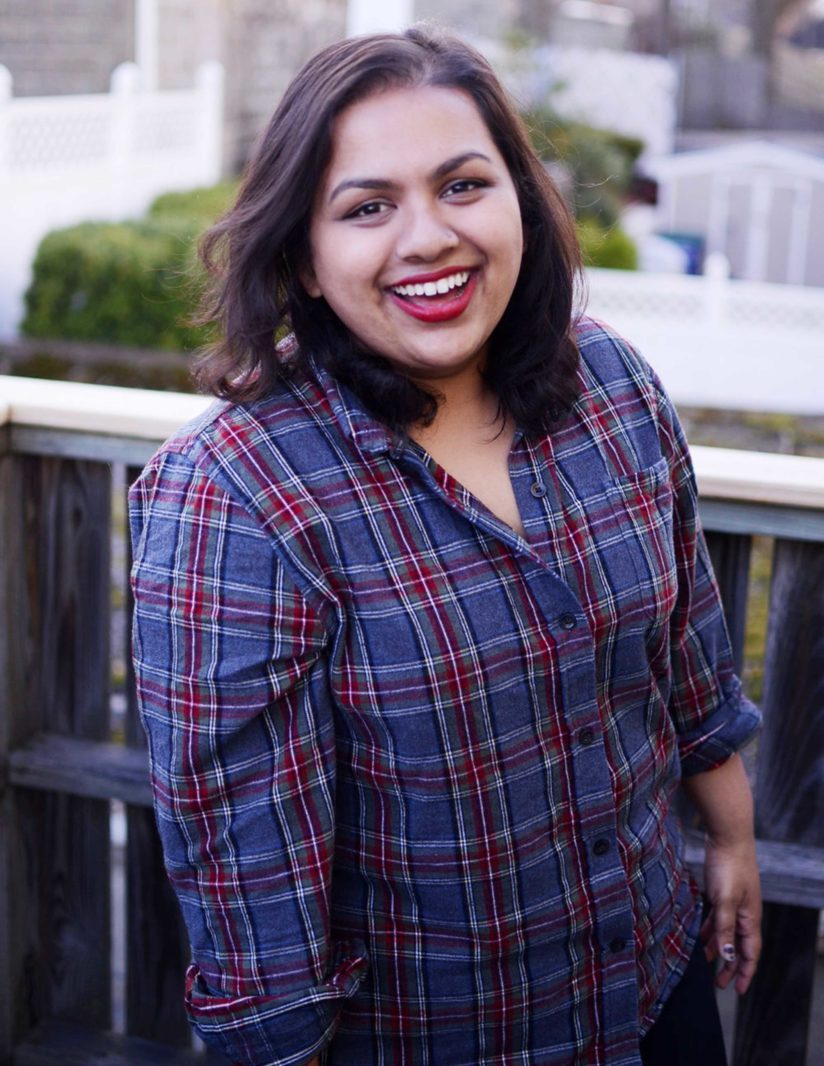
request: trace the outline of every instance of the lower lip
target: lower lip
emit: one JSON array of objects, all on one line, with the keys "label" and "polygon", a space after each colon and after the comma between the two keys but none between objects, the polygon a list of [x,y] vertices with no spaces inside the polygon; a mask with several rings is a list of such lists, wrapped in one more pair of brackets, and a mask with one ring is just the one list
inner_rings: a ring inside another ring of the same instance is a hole
[{"label": "lower lip", "polygon": [[389,295],[396,305],[408,315],[420,321],[431,323],[438,323],[452,320],[463,314],[469,304],[475,288],[477,277],[477,273],[472,273],[467,282],[458,295],[432,303],[431,298],[404,298],[390,291]]}]

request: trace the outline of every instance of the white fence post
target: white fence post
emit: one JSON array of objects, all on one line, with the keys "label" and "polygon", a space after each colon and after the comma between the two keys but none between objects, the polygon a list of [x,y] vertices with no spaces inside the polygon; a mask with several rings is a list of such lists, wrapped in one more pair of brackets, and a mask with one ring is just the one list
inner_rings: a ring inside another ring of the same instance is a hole
[{"label": "white fence post", "polygon": [[206,183],[218,182],[222,175],[223,137],[223,116],[224,68],[220,62],[212,60],[202,63],[198,68],[196,75],[196,87],[202,98],[202,105],[200,109],[200,154]]},{"label": "white fence post", "polygon": [[0,175],[7,173],[9,169],[10,159],[10,150],[8,133],[9,125],[9,106],[12,96],[12,73],[4,66],[0,64]]},{"label": "white fence post", "polygon": [[705,284],[704,288],[706,303],[707,323],[710,327],[721,326],[728,316],[728,303],[730,292],[730,264],[727,258],[721,253],[715,252],[706,256],[704,267]]},{"label": "white fence post", "polygon": [[158,0],[135,0],[134,30],[135,34],[135,56],[141,75],[141,88],[145,91],[156,91],[158,86],[159,21]]},{"label": "white fence post", "polygon": [[[117,66],[112,74],[110,83],[113,114],[112,139],[112,149],[110,159],[110,166],[114,187],[118,190],[123,190],[131,170],[134,154],[136,99],[140,84],[141,73],[139,68],[134,62],[124,62]],[[118,192],[116,196],[116,213],[125,213],[127,209],[127,201],[124,195]]]}]

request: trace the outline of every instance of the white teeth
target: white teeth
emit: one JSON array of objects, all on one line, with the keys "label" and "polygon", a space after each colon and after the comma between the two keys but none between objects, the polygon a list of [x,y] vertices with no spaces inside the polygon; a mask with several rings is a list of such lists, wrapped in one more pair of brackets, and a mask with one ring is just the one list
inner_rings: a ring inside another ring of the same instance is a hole
[{"label": "white teeth", "polygon": [[433,281],[402,285],[392,286],[392,291],[401,296],[409,297],[418,296],[425,296],[429,297],[448,294],[452,289],[462,286],[469,280],[469,271],[464,271]]}]

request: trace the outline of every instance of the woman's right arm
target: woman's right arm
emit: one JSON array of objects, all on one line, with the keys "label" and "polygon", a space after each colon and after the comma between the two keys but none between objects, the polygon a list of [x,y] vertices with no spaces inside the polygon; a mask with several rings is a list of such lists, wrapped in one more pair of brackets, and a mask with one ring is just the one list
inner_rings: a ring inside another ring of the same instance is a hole
[{"label": "woman's right arm", "polygon": [[167,869],[189,930],[193,961],[187,976],[186,1007],[203,1038],[235,1062],[251,1066],[302,1066],[327,1043],[342,1004],[358,985],[367,965],[357,946],[328,944],[328,902],[333,852],[334,735],[324,669],[316,668],[328,642],[329,612],[321,601],[310,605],[291,579],[260,522],[214,478],[184,456],[169,451],[155,458],[133,489],[130,500],[135,560],[132,578],[135,600],[134,653],[141,716],[148,735],[156,813]]}]

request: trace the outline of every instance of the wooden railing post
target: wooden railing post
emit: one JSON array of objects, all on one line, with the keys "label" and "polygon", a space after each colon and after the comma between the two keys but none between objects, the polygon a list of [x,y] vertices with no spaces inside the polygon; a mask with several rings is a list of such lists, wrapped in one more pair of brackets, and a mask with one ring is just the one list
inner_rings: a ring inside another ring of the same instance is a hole
[{"label": "wooden railing post", "polygon": [[708,532],[706,536],[709,551],[721,594],[737,672],[741,675],[744,653],[749,576],[752,542],[752,537],[748,535]]},{"label": "wooden railing post", "polygon": [[[0,727],[4,757],[37,732],[106,740],[109,732],[109,577],[110,505],[109,468],[103,464],[35,456],[18,456],[7,451],[0,461],[0,566],[0,621],[3,627],[0,679]],[[109,803],[53,792],[6,786],[2,801],[2,922],[8,942],[0,953],[2,972],[2,1050],[5,1054],[27,1029],[46,1018],[64,1018],[107,1029],[110,1023],[110,956]]]},{"label": "wooden railing post", "polygon": [[18,519],[22,489],[20,463],[9,452],[9,428],[0,426],[0,1063],[9,1063],[17,1035],[29,1025],[31,997],[27,977],[27,914],[23,905],[26,899],[22,864],[19,860],[15,829],[17,822],[13,792],[8,785],[8,756],[11,749],[28,736],[35,726],[21,697],[25,689],[22,648],[23,637],[17,605],[23,586],[21,567],[23,556],[22,526]]},{"label": "wooden railing post", "polygon": [[[756,828],[758,838],[824,848],[824,777],[820,758],[824,747],[824,544],[783,540],[775,544],[763,698],[764,727],[760,742],[756,788]],[[765,948],[761,967],[738,1015],[735,1042],[735,1066],[798,1066],[805,1063],[816,957],[817,909],[774,903],[766,905],[764,926]]]}]

